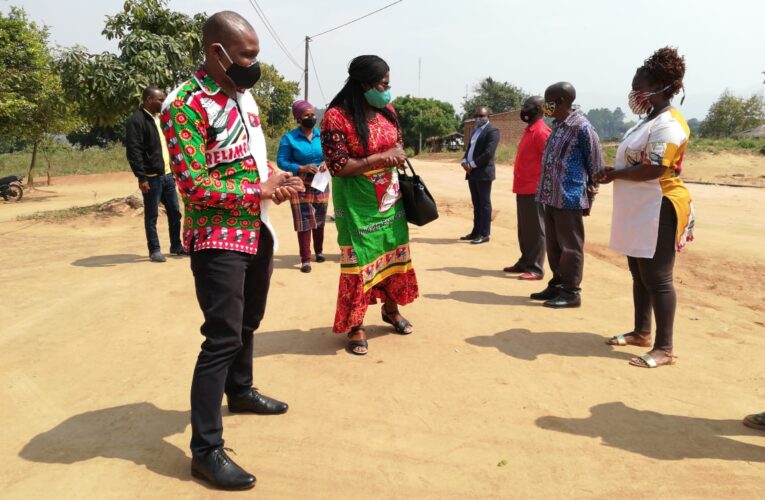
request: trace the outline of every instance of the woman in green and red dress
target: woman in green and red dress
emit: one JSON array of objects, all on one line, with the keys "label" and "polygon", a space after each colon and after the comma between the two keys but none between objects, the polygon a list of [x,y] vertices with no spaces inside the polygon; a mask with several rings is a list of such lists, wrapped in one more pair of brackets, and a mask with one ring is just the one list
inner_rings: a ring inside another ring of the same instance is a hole
[{"label": "woman in green and red dress", "polygon": [[322,144],[326,165],[333,176],[332,191],[341,257],[341,273],[333,332],[347,333],[349,338],[348,351],[357,355],[367,354],[368,346],[363,322],[368,305],[382,300],[382,320],[394,326],[398,334],[412,334],[412,324],[399,313],[399,306],[411,303],[418,295],[417,281],[411,260],[407,222],[399,192],[397,166],[402,165],[406,158],[397,117],[390,103],[389,65],[377,56],[365,55],[354,58],[350,65],[346,84],[332,101],[322,120]]}]

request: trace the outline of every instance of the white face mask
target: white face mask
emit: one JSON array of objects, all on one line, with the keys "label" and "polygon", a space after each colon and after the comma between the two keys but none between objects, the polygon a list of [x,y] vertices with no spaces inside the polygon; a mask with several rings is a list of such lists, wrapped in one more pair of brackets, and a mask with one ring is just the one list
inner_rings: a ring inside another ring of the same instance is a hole
[{"label": "white face mask", "polygon": [[475,120],[475,127],[478,128],[482,127],[484,125],[489,121],[488,117],[476,117]]}]

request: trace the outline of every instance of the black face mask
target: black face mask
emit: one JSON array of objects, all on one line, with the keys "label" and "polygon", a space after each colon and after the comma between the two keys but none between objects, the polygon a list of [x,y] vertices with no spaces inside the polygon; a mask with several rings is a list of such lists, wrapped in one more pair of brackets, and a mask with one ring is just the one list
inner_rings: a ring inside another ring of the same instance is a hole
[{"label": "black face mask", "polygon": [[305,128],[312,128],[316,125],[317,121],[316,117],[310,117],[301,120],[301,126]]},{"label": "black face mask", "polygon": [[[232,64],[226,69],[225,73],[238,88],[252,88],[261,77],[261,69],[258,60],[249,66],[243,66],[236,63],[232,60],[223,46],[221,45],[223,52]],[[222,68],[223,66],[219,60]]]}]

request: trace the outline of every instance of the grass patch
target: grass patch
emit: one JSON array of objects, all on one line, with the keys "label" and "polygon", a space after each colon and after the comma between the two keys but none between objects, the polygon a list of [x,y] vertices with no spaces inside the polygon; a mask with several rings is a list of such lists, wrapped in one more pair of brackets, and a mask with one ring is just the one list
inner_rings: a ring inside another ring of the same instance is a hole
[{"label": "grass patch", "polygon": [[[94,147],[82,150],[65,145],[57,145],[48,149],[47,156],[50,160],[52,176],[75,175],[125,171],[131,171],[126,158],[125,147],[119,143],[115,143],[103,148]],[[31,150],[0,154],[0,176],[13,175],[27,175],[32,154]],[[36,180],[44,179],[47,171],[46,155],[38,151],[36,165],[33,174]]]},{"label": "grass patch", "polygon": [[[124,145],[118,143],[114,143],[104,148],[90,148],[82,150],[67,145],[59,144],[49,148],[47,155],[51,163],[51,176],[58,176],[130,171],[126,158]],[[722,152],[755,154],[762,151],[765,155],[765,140],[752,138],[736,139],[732,138],[714,139],[693,137],[687,151],[717,154]],[[31,158],[31,150],[5,154],[0,154],[0,177],[10,175],[22,175],[26,176]],[[496,154],[496,162],[502,164],[512,164],[517,150],[517,145],[499,145]],[[440,161],[459,160],[464,153],[460,151],[456,152],[431,153],[423,152],[419,157],[423,159]],[[45,178],[47,167],[46,155],[38,151],[37,163],[33,174],[38,181]],[[618,142],[602,142],[605,164],[613,165]],[[279,139],[267,138],[269,157],[275,163]]]},{"label": "grass patch", "polygon": [[688,151],[713,153],[732,152],[756,152],[765,149],[765,140],[756,138],[739,138],[741,139],[729,138],[712,139],[708,138],[692,138],[688,147]]},{"label": "grass patch", "polygon": [[71,219],[95,213],[99,213],[99,210],[102,204],[95,204],[91,205],[64,209],[36,212],[31,214],[21,215],[17,217],[17,221],[61,222],[65,222]]}]

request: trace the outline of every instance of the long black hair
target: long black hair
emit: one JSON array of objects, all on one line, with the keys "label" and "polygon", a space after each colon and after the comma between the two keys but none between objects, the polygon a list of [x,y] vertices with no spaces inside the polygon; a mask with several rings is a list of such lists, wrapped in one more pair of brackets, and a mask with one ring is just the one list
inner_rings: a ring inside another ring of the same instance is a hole
[{"label": "long black hair", "polygon": [[[348,70],[349,75],[344,86],[332,100],[328,107],[343,107],[352,115],[356,132],[365,151],[368,152],[368,145],[369,131],[363,105],[365,99],[362,84],[375,85],[381,81],[389,71],[389,66],[383,59],[375,55],[361,55],[353,59],[350,64]],[[373,108],[399,128],[399,123],[394,113],[388,107],[381,109]]]}]

